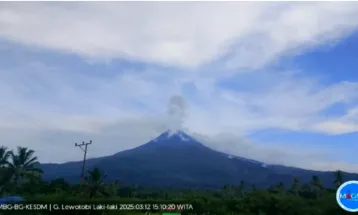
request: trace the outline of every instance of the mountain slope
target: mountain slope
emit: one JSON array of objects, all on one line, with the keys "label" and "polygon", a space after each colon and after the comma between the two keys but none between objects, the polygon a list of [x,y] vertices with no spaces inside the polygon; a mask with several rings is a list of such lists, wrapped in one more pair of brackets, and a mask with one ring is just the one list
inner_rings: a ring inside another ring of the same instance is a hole
[{"label": "mountain slope", "polygon": [[[87,168],[99,167],[108,175],[107,181],[120,180],[122,184],[138,184],[146,186],[176,187],[195,188],[215,188],[220,187],[226,184],[239,184],[242,179],[248,183],[254,184],[259,187],[283,182],[289,184],[294,176],[300,176],[301,180],[306,181],[310,179],[314,174],[323,177],[324,183],[330,184],[333,180],[333,173],[316,172],[281,166],[267,166],[260,162],[238,157],[230,156],[220,152],[215,151],[205,146],[193,138],[181,131],[174,132],[167,131],[148,143],[133,149],[117,153],[111,156],[92,159],[87,160]],[[77,182],[79,179],[79,173],[81,166],[81,162],[72,162],[63,164],[43,164],[42,167],[45,173],[43,178],[50,179],[58,177],[63,177],[71,182]],[[358,178],[352,175],[347,176]]]}]

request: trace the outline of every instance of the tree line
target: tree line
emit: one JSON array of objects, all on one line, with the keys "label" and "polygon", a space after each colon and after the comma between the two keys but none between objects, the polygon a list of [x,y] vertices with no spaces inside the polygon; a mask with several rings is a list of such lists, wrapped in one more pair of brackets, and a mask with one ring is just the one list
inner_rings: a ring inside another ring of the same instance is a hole
[{"label": "tree line", "polygon": [[[189,202],[194,204],[194,211],[188,212],[183,212],[183,214],[209,214],[226,215],[230,214],[243,215],[331,215],[349,214],[340,209],[335,199],[335,193],[338,187],[343,183],[344,179],[343,173],[339,170],[334,173],[334,180],[331,188],[325,188],[321,183],[319,177],[313,175],[310,183],[301,183],[299,178],[294,178],[290,187],[285,187],[283,183],[276,184],[266,189],[258,189],[253,186],[249,186],[242,180],[238,186],[230,185],[226,185],[220,190],[193,190],[147,188],[136,185],[130,186],[120,186],[119,181],[115,181],[111,183],[104,183],[106,176],[100,169],[96,168],[89,170],[85,178],[84,184],[69,184],[64,179],[60,178],[49,181],[45,181],[41,179],[42,170],[39,167],[39,163],[34,151],[25,147],[18,147],[15,152],[7,149],[3,145],[0,149],[0,196],[18,195],[22,196],[26,199],[40,201],[138,201],[146,201],[153,202],[174,201]],[[101,212],[101,214],[139,214],[132,212],[119,212],[115,213]]]}]

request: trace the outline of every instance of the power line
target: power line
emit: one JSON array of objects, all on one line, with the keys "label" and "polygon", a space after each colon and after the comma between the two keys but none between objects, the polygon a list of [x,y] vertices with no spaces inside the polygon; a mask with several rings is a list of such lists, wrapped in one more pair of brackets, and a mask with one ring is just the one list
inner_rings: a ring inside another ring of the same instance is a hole
[{"label": "power line", "polygon": [[[88,145],[92,144],[92,140],[89,141],[91,142],[85,143],[83,140],[82,144],[79,144],[75,143],[75,146],[78,147],[82,149],[84,153],[84,156],[82,166],[81,176],[80,181],[82,185],[84,181],[84,180],[85,163],[86,163],[87,147]],[[84,146],[84,148],[81,147]]]}]

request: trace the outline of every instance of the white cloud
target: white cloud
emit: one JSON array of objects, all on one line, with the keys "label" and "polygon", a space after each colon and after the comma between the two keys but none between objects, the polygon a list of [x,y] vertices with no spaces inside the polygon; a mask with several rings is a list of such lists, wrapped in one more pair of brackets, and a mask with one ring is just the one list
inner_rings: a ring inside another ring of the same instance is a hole
[{"label": "white cloud", "polygon": [[[21,73],[22,79],[7,79],[7,84],[13,86],[13,91],[0,92],[8,103],[3,103],[0,114],[1,142],[12,148],[22,143],[35,149],[42,161],[60,162],[79,159],[81,151],[67,153],[75,142],[91,140],[95,141],[91,148],[90,157],[109,155],[122,150],[132,148],[148,141],[170,126],[171,121],[166,116],[169,100],[173,95],[180,94],[182,85],[175,77],[182,78],[182,73],[174,74],[160,80],[152,70],[121,74],[111,79],[103,79],[91,78],[85,74],[77,76],[83,86],[92,85],[91,90],[75,87],[78,82],[70,83],[71,75],[66,70],[53,70],[50,76],[41,76],[44,83],[51,83],[51,80],[56,80],[56,85],[48,91],[40,91],[30,100],[24,100],[23,94],[38,86],[30,77],[35,73]],[[219,87],[210,82],[199,88],[183,101],[182,97],[175,102],[169,103],[174,120],[181,120],[186,117],[182,126],[192,132],[196,132],[209,138],[204,142],[216,149],[223,151],[228,150],[234,154],[256,159],[270,163],[278,163],[309,168],[317,168],[308,165],[314,161],[325,162],[330,166],[323,153],[318,157],[319,152],[310,149],[293,151],[291,146],[288,150],[277,147],[258,147],[244,139],[246,134],[265,129],[276,128],[288,130],[332,133],[327,127],[318,129],[317,125],[327,123],[336,118],[322,118],[318,116],[320,112],[331,105],[338,103],[348,103],[358,99],[356,94],[357,84],[346,82],[324,86],[313,80],[292,75],[273,73],[261,80],[261,73],[257,73],[260,86],[252,86],[255,91],[234,91]],[[354,120],[355,108],[341,118]],[[339,132],[351,132],[350,128],[344,127]],[[42,74],[42,70],[36,67],[35,74]],[[140,102],[144,107],[136,108],[136,102]],[[28,86],[28,88],[20,88],[16,86]],[[46,152],[56,150],[56,154]],[[21,138],[15,134],[22,133]],[[27,65],[23,69],[32,68]]]},{"label": "white cloud", "polygon": [[323,132],[331,134],[342,134],[349,133],[358,132],[358,123],[353,123],[337,121],[325,121],[314,126],[313,128],[317,131]]},{"label": "white cloud", "polygon": [[[211,2],[169,3],[159,2],[147,3],[127,2],[80,3],[1,3],[0,16],[0,36],[10,40],[36,46],[76,53],[85,57],[95,59],[122,58],[142,60],[151,62],[181,66],[196,66],[229,54],[228,64],[240,67],[258,68],[286,53],[324,43],[331,40],[340,38],[358,26],[358,3],[285,3]],[[227,53],[228,48],[232,49],[231,54]],[[233,43],[237,45],[232,48]]]},{"label": "white cloud", "polygon": [[317,123],[317,124],[313,125],[311,129],[320,132],[322,132],[334,135],[338,134],[342,134],[358,132],[358,108],[351,108],[353,109],[349,109],[347,113],[341,117],[337,117],[333,119]]},{"label": "white cloud", "polygon": [[[206,122],[204,127],[195,127],[195,130],[208,134],[227,131],[245,134],[264,129],[286,129],[294,131],[311,131],[326,133],[332,133],[324,129],[317,129],[315,125],[331,120],[335,120],[335,118],[330,116],[324,117],[320,116],[321,112],[335,104],[349,104],[358,100],[358,96],[356,93],[358,89],[358,83],[343,82],[330,85],[323,85],[311,78],[300,77],[296,75],[286,75],[276,74],[271,74],[268,80],[261,80],[260,73],[258,76],[260,86],[252,85],[253,92],[242,90],[229,90],[221,88],[217,88],[210,96],[203,100],[205,103],[205,108],[201,107],[193,107],[191,116],[188,120],[194,125],[198,122]],[[348,127],[340,128],[340,134],[352,132]],[[208,129],[209,125],[215,126],[215,129]],[[352,120],[349,122],[357,124],[357,120]],[[266,75],[263,79],[267,79]]]},{"label": "white cloud", "polygon": [[[339,134],[357,131],[357,109],[349,109],[346,115],[339,117],[320,117],[320,112],[337,103],[350,104],[357,102],[358,83],[343,82],[327,85],[322,84],[320,80],[309,77],[309,70],[302,76],[291,71],[257,71],[256,77],[247,79],[242,69],[226,70],[223,64],[230,66],[253,69],[261,68],[287,54],[296,54],[305,49],[332,42],[345,36],[358,26],[358,4],[352,3],[131,3],[118,2],[111,3],[0,3],[0,37],[19,43],[75,53],[92,60],[107,60],[113,58],[124,58],[178,66],[200,66],[196,68],[178,70],[149,67],[118,72],[110,78],[101,78],[100,71],[95,77],[76,71],[60,59],[58,64],[47,62],[39,57],[33,57],[40,62],[23,63],[27,56],[19,54],[16,62],[7,68],[0,67],[0,141],[11,147],[24,143],[38,152],[41,160],[55,162],[78,159],[82,151],[70,150],[75,142],[93,140],[89,157],[108,155],[124,149],[135,147],[153,138],[168,126],[168,120],[165,115],[169,99],[174,95],[182,95],[189,105],[184,106],[182,101],[175,103],[173,116],[187,129],[209,137],[208,144],[222,151],[230,149],[236,154],[261,160],[270,163],[281,163],[309,168],[332,168],[329,166],[341,165],[349,171],[352,167],[345,163],[328,162],[324,154],[316,151],[284,149],[272,147],[260,147],[245,140],[245,135],[265,129],[275,128],[296,131],[320,132],[326,134]],[[232,80],[238,86],[248,80],[249,90],[233,89],[217,85],[220,81],[238,73],[242,75]],[[183,89],[188,82],[195,88],[185,94]],[[6,62],[13,55],[3,55]],[[213,67],[200,65],[213,62]],[[224,61],[214,62],[220,57]]]}]

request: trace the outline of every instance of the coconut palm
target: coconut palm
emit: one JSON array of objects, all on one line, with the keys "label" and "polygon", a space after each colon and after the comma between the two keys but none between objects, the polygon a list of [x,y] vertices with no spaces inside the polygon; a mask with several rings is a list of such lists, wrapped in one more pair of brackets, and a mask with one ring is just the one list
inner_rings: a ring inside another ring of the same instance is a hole
[{"label": "coconut palm", "polygon": [[33,150],[29,150],[28,148],[24,147],[19,147],[18,146],[17,151],[16,155],[13,151],[10,151],[9,156],[9,160],[7,164],[11,172],[13,181],[16,185],[18,185],[24,182],[24,180],[35,178],[39,178],[42,171],[41,169],[37,168],[39,164],[39,163],[36,156],[34,156],[35,151]]},{"label": "coconut palm", "polygon": [[6,186],[9,182],[11,178],[11,173],[7,165],[10,154],[6,147],[2,146],[0,148],[0,193],[2,193],[7,186]]},{"label": "coconut palm", "polygon": [[0,167],[0,196],[6,188],[9,188],[9,186],[8,186],[12,176],[9,168],[4,167]]},{"label": "coconut palm", "polygon": [[107,176],[103,174],[99,168],[95,168],[93,169],[88,171],[88,175],[89,176],[85,177],[85,181],[89,189],[89,198],[92,198],[98,194],[102,194],[103,195],[108,196],[108,194],[109,193],[105,192],[105,187],[103,183],[103,182],[106,177]]},{"label": "coconut palm", "polygon": [[0,148],[0,186],[2,186],[7,180],[8,173],[8,169],[6,167],[8,160],[9,156],[9,152],[8,152],[6,147],[2,146]]},{"label": "coconut palm", "polygon": [[2,146],[0,148],[0,167],[4,167],[7,163],[9,156],[10,155],[9,152],[6,147]]}]

